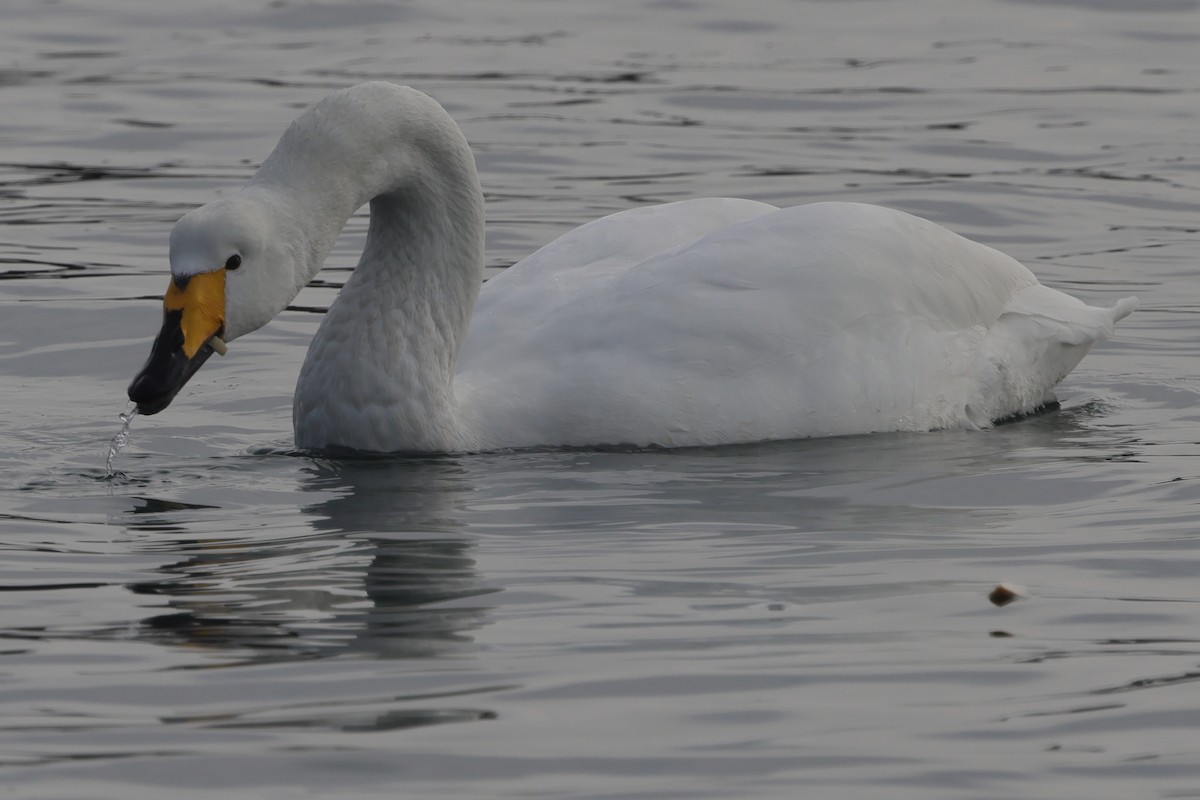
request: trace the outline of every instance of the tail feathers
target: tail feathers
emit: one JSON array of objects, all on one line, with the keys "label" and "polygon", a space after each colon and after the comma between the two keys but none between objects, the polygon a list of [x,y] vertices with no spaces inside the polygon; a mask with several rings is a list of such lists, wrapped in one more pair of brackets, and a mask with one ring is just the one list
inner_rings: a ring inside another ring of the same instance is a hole
[{"label": "tail feathers", "polygon": [[1131,296],[1118,301],[1112,308],[1108,310],[1114,324],[1122,320],[1139,307],[1139,302],[1137,298]]},{"label": "tail feathers", "polygon": [[1124,298],[1110,308],[1089,306],[1076,298],[1040,284],[1035,284],[1016,293],[1002,312],[1000,322],[1041,327],[1042,331],[1039,335],[1029,334],[1031,339],[1052,339],[1063,345],[1088,346],[1112,335],[1115,324],[1130,314],[1139,304],[1135,297]]},{"label": "tail feathers", "polygon": [[983,420],[993,420],[1031,411],[1043,403],[1053,389],[1079,362],[1095,342],[1111,336],[1115,325],[1138,307],[1138,300],[1132,297],[1122,299],[1111,308],[1091,307],[1072,297],[1037,283],[1017,293],[984,338],[975,357],[966,414],[976,426]]}]

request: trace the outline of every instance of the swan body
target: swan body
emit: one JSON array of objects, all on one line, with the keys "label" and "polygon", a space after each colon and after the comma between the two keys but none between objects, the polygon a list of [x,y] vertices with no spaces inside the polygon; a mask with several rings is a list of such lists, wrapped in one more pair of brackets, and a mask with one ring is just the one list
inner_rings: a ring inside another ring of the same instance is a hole
[{"label": "swan body", "polygon": [[[458,128],[436,102],[415,90],[375,82],[333,93],[296,120],[246,189],[185,215],[172,234],[173,287],[222,278],[224,308],[207,311],[208,328],[230,341],[274,318],[316,273],[349,215],[369,201],[372,211],[364,254],[315,335],[299,377],[293,411],[296,445],[309,449],[438,452],[591,445],[689,446],[886,431],[985,426],[1050,402],[1054,386],[1137,305],[1132,297],[1099,309],[1043,285],[1018,261],[917,217],[882,207],[853,203],[819,203],[782,209],[745,199],[700,199],[633,209],[599,219],[562,236],[483,285],[483,203],[470,149]],[[169,327],[166,321],[149,363],[130,388],[131,399],[159,411],[182,384],[157,386],[151,368]],[[211,340],[190,342],[204,358]]]}]

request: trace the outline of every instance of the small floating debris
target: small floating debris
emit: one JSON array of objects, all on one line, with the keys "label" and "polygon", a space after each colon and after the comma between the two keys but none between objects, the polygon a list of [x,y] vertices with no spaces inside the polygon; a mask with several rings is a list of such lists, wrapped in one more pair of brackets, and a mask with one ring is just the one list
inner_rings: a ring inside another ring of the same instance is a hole
[{"label": "small floating debris", "polygon": [[137,405],[131,402],[125,411],[118,415],[122,422],[122,427],[111,440],[105,466],[108,477],[113,477],[115,473],[113,467],[113,463],[118,453],[127,445],[130,432],[131,422],[138,413]]},{"label": "small floating debris", "polygon": [[994,605],[1001,607],[1022,599],[1028,596],[1028,591],[1023,587],[1015,584],[1005,583],[1000,583],[989,593],[988,598]]}]

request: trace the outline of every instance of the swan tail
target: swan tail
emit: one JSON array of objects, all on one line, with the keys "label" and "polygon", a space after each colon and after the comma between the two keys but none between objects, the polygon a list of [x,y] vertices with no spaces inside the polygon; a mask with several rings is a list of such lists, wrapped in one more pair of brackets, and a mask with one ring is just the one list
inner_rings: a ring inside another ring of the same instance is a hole
[{"label": "swan tail", "polygon": [[1036,283],[1016,293],[993,326],[987,331],[976,354],[971,372],[965,416],[973,426],[988,427],[993,421],[1033,411],[1054,399],[1053,389],[1082,359],[1096,342],[1111,337],[1116,324],[1138,307],[1135,297],[1124,298],[1110,308],[1091,307],[1072,297]]},{"label": "swan tail", "polygon": [[1108,309],[1113,325],[1122,320],[1139,307],[1139,302],[1137,298],[1132,296],[1124,298],[1116,303],[1111,309]]}]

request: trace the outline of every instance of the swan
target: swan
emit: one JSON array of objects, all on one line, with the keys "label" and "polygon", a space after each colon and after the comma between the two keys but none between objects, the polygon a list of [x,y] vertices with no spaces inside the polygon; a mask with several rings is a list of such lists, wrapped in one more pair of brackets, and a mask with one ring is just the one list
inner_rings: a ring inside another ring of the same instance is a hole
[{"label": "swan", "polygon": [[332,93],[297,118],[244,189],[186,213],[170,232],[170,270],[161,330],[127,393],[141,414],[159,413],[210,355],[275,318],[318,272],[349,216],[369,201],[369,228],[362,257],[316,332],[298,378],[292,413],[299,449],[392,452],[461,452],[560,446],[693,446],[890,431],[980,428],[1053,402],[1053,387],[1138,304],[1134,297],[1100,309],[1045,286],[1018,261],[924,219],[872,204],[825,202],[784,208],[742,199],[708,198],[630,209],[582,225],[483,283],[483,200],[470,145],[437,101],[411,88],[372,81]]}]

